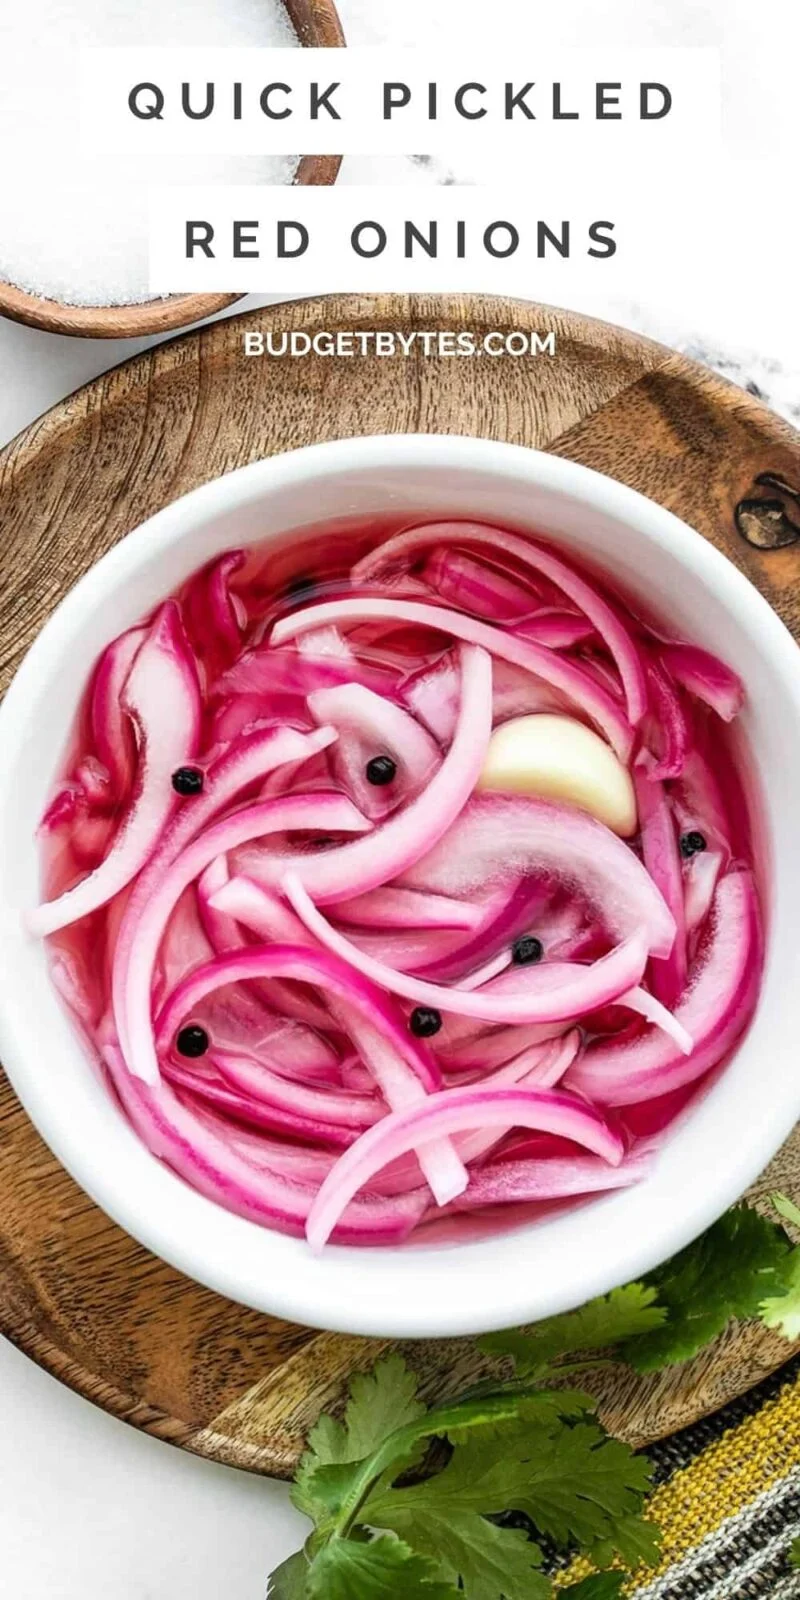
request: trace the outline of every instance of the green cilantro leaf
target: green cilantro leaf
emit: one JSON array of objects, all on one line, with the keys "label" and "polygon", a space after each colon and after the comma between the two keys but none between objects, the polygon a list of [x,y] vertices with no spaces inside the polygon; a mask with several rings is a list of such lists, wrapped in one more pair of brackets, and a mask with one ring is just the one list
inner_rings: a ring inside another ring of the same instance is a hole
[{"label": "green cilantro leaf", "polygon": [[443,1509],[434,1501],[423,1506],[398,1504],[403,1490],[383,1498],[374,1514],[382,1526],[390,1528],[421,1552],[439,1561],[454,1583],[460,1579],[465,1600],[549,1600],[551,1585],[538,1570],[542,1557],[541,1551],[521,1530],[499,1527],[472,1510],[460,1511],[449,1505]]},{"label": "green cilantro leaf", "polygon": [[339,1463],[304,1469],[302,1461],[291,1494],[292,1502],[326,1534],[331,1532],[339,1519],[347,1520],[345,1509],[352,1500],[355,1505],[360,1500],[359,1486],[369,1462]]},{"label": "green cilantro leaf", "polygon": [[593,1300],[577,1310],[549,1318],[525,1330],[510,1330],[485,1336],[479,1346],[490,1355],[511,1355],[521,1377],[534,1377],[556,1358],[579,1352],[603,1349],[634,1336],[659,1328],[666,1321],[667,1311],[656,1302],[657,1290],[639,1283],[633,1283]]},{"label": "green cilantro leaf", "polygon": [[336,1512],[355,1476],[354,1472],[321,1473],[319,1469],[344,1466],[360,1462],[377,1450],[387,1437],[425,1416],[426,1407],[417,1397],[417,1379],[398,1354],[392,1354],[377,1363],[369,1374],[357,1374],[352,1379],[343,1423],[323,1414],[309,1434],[308,1447],[299,1466],[292,1492],[293,1504],[316,1522]]},{"label": "green cilantro leaf", "polygon": [[[456,1399],[427,1410],[417,1393],[417,1381],[397,1354],[353,1379],[342,1421],[323,1416],[311,1432],[293,1491],[294,1502],[317,1525],[305,1549],[279,1567],[270,1579],[269,1600],[546,1600],[552,1587],[541,1571],[541,1550],[519,1529],[488,1520],[515,1511],[561,1548],[578,1547],[601,1569],[621,1559],[629,1569],[656,1559],[658,1532],[641,1514],[649,1483],[649,1464],[590,1419],[597,1406],[591,1395],[542,1387],[561,1373],[576,1371],[597,1352],[611,1351],[643,1372],[690,1359],[734,1318],[758,1315],[789,1338],[800,1338],[800,1253],[782,1227],[741,1204],[672,1260],[643,1279],[533,1327],[487,1336],[481,1346],[491,1354],[512,1356],[517,1375],[507,1383],[489,1379]],[[619,1600],[626,1577],[621,1571],[599,1571],[563,1592],[560,1600]],[[773,1199],[781,1218],[800,1229],[800,1209],[780,1194]],[[422,1467],[426,1477],[397,1488],[398,1475],[410,1465]],[[452,1453],[443,1468],[440,1444],[430,1454],[429,1441],[447,1439]],[[800,1567],[799,1539],[788,1558]]]},{"label": "green cilantro leaf", "polygon": [[780,1193],[772,1194],[772,1203],[781,1216],[800,1230],[800,1208],[786,1196]]},{"label": "green cilantro leaf", "polygon": [[309,1572],[309,1563],[303,1551],[298,1551],[290,1557],[270,1574],[266,1600],[307,1600],[307,1579]]},{"label": "green cilantro leaf", "polygon": [[653,1565],[659,1554],[660,1532],[657,1526],[646,1518],[633,1516],[619,1518],[616,1523],[613,1538],[596,1541],[592,1550],[592,1559],[597,1567],[611,1566],[618,1556],[622,1557],[628,1567],[635,1568],[642,1564]]},{"label": "green cilantro leaf", "polygon": [[[788,1340],[800,1339],[800,1249],[795,1245],[787,1263],[783,1292],[779,1295],[765,1298],[760,1307],[760,1315],[765,1325],[781,1332]],[[777,1193],[772,1196],[773,1204],[780,1215],[796,1228],[800,1228],[800,1209],[785,1195]]]},{"label": "green cilantro leaf", "polygon": [[[721,1333],[731,1319],[761,1316],[768,1326],[779,1328],[788,1339],[800,1338],[800,1247],[794,1247],[782,1228],[743,1203],[732,1210],[676,1257],[638,1283],[630,1284],[573,1312],[548,1319],[526,1330],[511,1330],[483,1338],[480,1346],[491,1355],[511,1355],[521,1378],[545,1377],[548,1366],[559,1357],[617,1347],[617,1355],[642,1372],[688,1360]],[[782,1216],[800,1226],[800,1211],[784,1196],[773,1197]]]},{"label": "green cilantro leaf", "polygon": [[641,1372],[688,1360],[723,1331],[731,1319],[754,1317],[765,1300],[785,1295],[792,1274],[794,1250],[783,1229],[743,1203],[729,1211],[702,1236],[645,1280],[655,1290],[658,1302],[668,1313],[664,1325],[625,1343],[623,1358]]},{"label": "green cilantro leaf", "polygon": [[291,1491],[291,1499],[297,1509],[316,1522],[327,1512],[327,1501],[313,1485],[318,1471],[324,1466],[342,1461],[342,1455],[346,1453],[346,1435],[342,1424],[329,1416],[323,1414],[308,1435],[307,1448],[299,1464]]},{"label": "green cilantro leaf", "polygon": [[333,1540],[320,1551],[309,1568],[307,1584],[309,1600],[460,1600],[458,1589],[441,1576],[435,1563],[415,1554],[407,1544],[388,1534],[366,1543],[345,1539]]},{"label": "green cilantro leaf", "polygon": [[308,1452],[313,1455],[319,1464],[339,1463],[347,1459],[347,1435],[343,1423],[324,1413],[310,1431],[307,1442]]},{"label": "green cilantro leaf", "polygon": [[792,1341],[800,1339],[800,1249],[795,1248],[789,1263],[782,1295],[765,1299],[760,1306],[760,1316],[765,1325],[782,1333],[785,1338]]},{"label": "green cilantro leaf", "polygon": [[495,1433],[503,1435],[509,1423],[517,1422],[537,1425],[548,1430],[558,1429],[566,1421],[576,1420],[596,1413],[598,1405],[597,1398],[572,1388],[563,1390],[532,1388],[522,1381],[516,1379],[501,1388],[485,1392],[492,1405],[501,1407],[499,1414],[473,1412],[472,1405],[478,1397],[470,1394],[471,1406],[462,1423],[457,1413],[451,1412],[450,1424],[443,1430],[452,1443],[459,1443],[479,1426],[485,1436]]},{"label": "green cilantro leaf", "polygon": [[421,1415],[388,1435],[371,1455],[361,1462],[320,1464],[314,1455],[308,1454],[301,1463],[293,1493],[294,1503],[315,1521],[324,1536],[345,1534],[359,1521],[362,1505],[376,1484],[391,1483],[403,1468],[418,1458],[418,1445],[421,1440],[438,1435],[459,1438],[480,1430],[482,1436],[495,1436],[504,1423],[512,1423],[523,1414],[526,1404],[534,1405],[538,1397],[519,1384],[445,1403]]},{"label": "green cilantro leaf", "polygon": [[338,1459],[351,1461],[360,1460],[373,1453],[389,1435],[424,1416],[427,1408],[417,1396],[418,1380],[396,1352],[379,1361],[369,1374],[357,1374],[350,1383],[350,1396],[344,1413],[348,1454]]},{"label": "green cilantro leaf", "polygon": [[627,1574],[620,1572],[606,1572],[593,1575],[562,1591],[559,1596],[559,1600],[617,1600],[621,1593]]},{"label": "green cilantro leaf", "polygon": [[468,1437],[456,1447],[449,1463],[436,1477],[405,1488],[384,1490],[369,1498],[360,1513],[363,1520],[376,1527],[413,1529],[417,1514],[436,1515],[443,1525],[466,1513],[489,1515],[515,1509],[527,1515],[537,1529],[563,1547],[575,1542],[603,1564],[609,1559],[609,1550],[639,1561],[643,1547],[652,1555],[653,1545],[649,1527],[638,1516],[649,1485],[650,1469],[645,1459],[610,1437],[599,1426],[583,1422],[549,1428],[518,1423],[493,1436]]},{"label": "green cilantro leaf", "polygon": [[800,1536],[793,1541],[789,1551],[789,1561],[792,1566],[800,1568]]}]

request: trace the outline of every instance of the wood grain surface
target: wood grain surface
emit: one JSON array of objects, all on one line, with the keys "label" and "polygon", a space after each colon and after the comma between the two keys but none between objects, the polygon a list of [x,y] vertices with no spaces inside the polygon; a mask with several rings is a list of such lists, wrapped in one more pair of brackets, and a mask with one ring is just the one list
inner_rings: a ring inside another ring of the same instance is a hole
[{"label": "wood grain surface", "polygon": [[[189,489],[256,459],[318,440],[376,432],[435,431],[504,439],[571,457],[633,485],[692,523],[750,576],[800,638],[800,437],[753,398],[659,346],[614,327],[527,304],[480,298],[346,297],[284,305],[207,327],[150,351],[90,384],[33,424],[0,454],[0,687],[5,688],[21,656],[50,612],[81,573],[136,524]],[[51,1157],[3,1079],[0,1088],[0,1329],[52,1373],[115,1415],[176,1444],[234,1465],[278,1476],[292,1473],[303,1436],[321,1406],[337,1402],[350,1371],[371,1364],[382,1343],[311,1332],[241,1308],[194,1284],[150,1255],[101,1214]],[[606,1422],[637,1444],[676,1429],[743,1391],[786,1359],[792,1348],[759,1327],[733,1330],[694,1363],[648,1379],[606,1374],[596,1382]],[[243,333],[268,326],[275,330],[386,329],[554,329],[557,354],[521,359],[244,358]],[[418,1342],[404,1347],[430,1394],[452,1392],[483,1368],[468,1340]],[[777,1187],[800,1190],[800,1135],[795,1134],[756,1187],[756,1198]]]}]

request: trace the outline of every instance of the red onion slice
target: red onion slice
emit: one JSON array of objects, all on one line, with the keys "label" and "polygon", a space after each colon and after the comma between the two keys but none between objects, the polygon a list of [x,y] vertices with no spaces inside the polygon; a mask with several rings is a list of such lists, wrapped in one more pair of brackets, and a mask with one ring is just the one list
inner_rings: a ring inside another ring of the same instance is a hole
[{"label": "red onion slice", "polygon": [[[305,928],[281,896],[256,884],[246,877],[238,875],[220,888],[223,906],[230,900],[230,914],[221,913],[218,906],[208,906],[212,914],[225,915],[225,922],[248,929],[263,943],[314,944]],[[277,979],[269,979],[256,987],[264,993],[268,1004],[289,1019],[294,1019],[312,1028],[327,1029],[331,1023],[323,1002]],[[243,941],[238,935],[225,949],[241,948]]]},{"label": "red onion slice", "polygon": [[[589,973],[593,968],[564,960],[548,960],[534,967],[521,967],[508,963],[499,972],[491,975],[480,992],[482,997],[495,999],[500,1002],[523,994],[528,1001],[534,995],[558,989],[573,982],[576,973]],[[692,1038],[675,1016],[644,988],[637,985],[618,994],[615,1005],[633,1010],[663,1030],[685,1055],[692,1049]],[[594,1014],[599,1008],[588,1008]],[[588,1025],[591,1029],[594,1023],[591,1019]]]},{"label": "red onion slice", "polygon": [[[325,953],[297,946],[279,945],[241,951],[194,971],[174,992],[158,1020],[159,1047],[165,1050],[181,1022],[208,994],[225,985],[253,978],[279,976],[316,984],[346,1005],[345,1023],[389,1105],[406,1106],[441,1086],[441,1076],[429,1053],[409,1035],[398,1011],[370,985]],[[465,1169],[445,1140],[437,1140],[432,1150],[419,1152],[420,1164],[439,1204],[444,1204],[463,1188],[467,1180]]]},{"label": "red onion slice", "polygon": [[737,871],[720,880],[713,903],[709,936],[690,974],[689,985],[676,1010],[676,1017],[695,1040],[691,1053],[685,1057],[663,1033],[651,1028],[638,1037],[593,1043],[568,1074],[569,1086],[604,1105],[623,1106],[664,1095],[696,1080],[723,1059],[742,1034],[750,1018],[760,982],[762,958],[758,901],[750,872]]},{"label": "red onion slice", "polygon": [[131,899],[118,936],[114,969],[113,1000],[115,1018],[123,1054],[132,1073],[147,1082],[157,1082],[158,1070],[150,1020],[150,992],[156,955],[168,921],[181,895],[215,858],[251,838],[289,829],[330,829],[335,832],[358,831],[367,824],[344,797],[313,795],[262,802],[231,815],[202,833],[161,873],[156,884],[142,880]]},{"label": "red onion slice", "polygon": [[734,796],[724,793],[718,772],[713,766],[709,757],[700,747],[696,736],[687,755],[680,781],[675,784],[672,795],[675,812],[681,832],[696,830],[702,832],[711,850],[721,850],[727,860],[731,855],[736,831],[731,802],[735,800]]},{"label": "red onion slice", "polygon": [[[475,886],[529,875],[565,887],[570,895],[591,906],[613,940],[621,941],[642,933],[653,955],[668,956],[675,936],[675,922],[661,894],[641,862],[627,844],[589,815],[551,802],[529,798],[482,795],[471,800],[439,845],[402,874],[407,886],[445,894],[467,894]],[[314,901],[319,898],[304,874],[303,881]]]},{"label": "red onion slice", "polygon": [[[549,1090],[561,1082],[580,1049],[581,1039],[579,1030],[574,1029],[561,1037],[522,1051],[498,1070],[475,1081],[474,1087],[491,1088],[517,1086],[529,1089]],[[459,1135],[454,1142],[461,1158],[469,1164],[481,1159],[505,1139],[512,1129],[490,1127]]]},{"label": "red onion slice", "polygon": [[199,878],[197,888],[198,909],[202,926],[214,953],[219,954],[236,947],[241,941],[235,921],[217,910],[211,903],[211,897],[230,880],[230,872],[225,855],[219,855],[208,865]]},{"label": "red onion slice", "polygon": [[595,631],[593,624],[584,617],[578,616],[570,612],[544,608],[528,620],[515,625],[515,631],[519,634],[551,649],[568,649],[592,637]]},{"label": "red onion slice", "polygon": [[[316,901],[325,905],[375,889],[409,868],[442,838],[471,795],[483,766],[491,730],[491,658],[481,649],[465,647],[462,651],[462,687],[458,726],[450,748],[423,793],[365,838],[321,854],[294,858],[291,866]],[[258,868],[259,881],[277,883],[286,869],[286,858],[275,857]],[[255,863],[249,869],[255,875]]]},{"label": "red onion slice", "polygon": [[[448,653],[436,666],[406,680],[401,691],[414,716],[428,728],[440,742],[446,744],[451,740],[457,719],[458,701],[458,672]],[[495,660],[493,670],[493,726],[519,716],[542,713],[568,714],[573,710],[567,697],[536,678],[522,668],[505,661]]]},{"label": "red onion slice", "polygon": [[546,985],[532,987],[530,993],[497,995],[489,988],[472,992],[454,988],[445,988],[388,967],[365,954],[330,924],[314,905],[294,871],[285,875],[283,885],[287,898],[310,932],[333,954],[374,983],[415,1002],[443,1011],[500,1023],[552,1023],[575,1018],[611,1002],[636,985],[643,973],[647,955],[645,940],[637,935],[591,966],[574,966],[562,971],[557,982],[548,971]]},{"label": "red onion slice", "polygon": [[655,995],[668,1007],[673,1007],[685,988],[687,969],[686,933],[682,866],[674,820],[664,787],[657,779],[642,774],[641,769],[634,769],[634,781],[640,825],[642,852],[645,866],[667,905],[675,923],[676,935],[669,956],[652,962],[652,982]]},{"label": "red onion slice", "polygon": [[132,666],[148,632],[146,626],[128,630],[111,643],[103,653],[95,673],[92,688],[90,715],[93,741],[98,758],[108,773],[117,796],[126,796],[132,782],[135,763],[135,744],[132,727],[124,709],[124,691]]},{"label": "red onion slice", "polygon": [[455,986],[462,991],[471,992],[481,988],[507,969],[511,963],[512,957],[511,950],[507,948],[465,976],[458,979]]},{"label": "red onion slice", "polygon": [[686,862],[683,876],[685,921],[687,938],[694,936],[705,921],[712,904],[718,880],[725,866],[725,859],[722,853],[706,850],[695,855]]},{"label": "red onion slice", "polygon": [[102,1002],[99,997],[93,995],[93,986],[86,965],[75,952],[60,948],[53,957],[50,972],[53,984],[73,1017],[89,1031],[98,1024]]},{"label": "red onion slice", "polygon": [[281,896],[263,887],[245,876],[237,875],[228,879],[212,895],[210,905],[212,910],[243,926],[265,943],[283,943],[301,945],[314,945],[305,926]]},{"label": "red onion slice", "polygon": [[385,931],[391,929],[430,930],[475,930],[484,921],[481,908],[466,901],[410,889],[387,886],[378,890],[373,890],[333,905],[331,909],[337,919],[357,927]]},{"label": "red onion slice", "polygon": [[[427,1098],[427,1087],[422,1081],[418,1070],[412,1070],[404,1056],[393,1042],[348,1002],[340,1002],[335,1009],[379,1089],[384,1100],[392,1111],[400,1111],[421,1103]],[[468,1181],[467,1170],[452,1142],[443,1136],[412,1146],[415,1160],[439,1207],[447,1204],[465,1189]],[[413,1183],[419,1181],[415,1173]]]},{"label": "red onion slice", "polygon": [[[384,668],[359,662],[352,651],[340,656],[325,654],[315,657],[309,651],[298,648],[279,650],[269,646],[260,645],[242,655],[216,682],[213,690],[215,701],[243,695],[274,699],[280,695],[305,700],[310,693],[319,689],[338,686],[356,680],[378,693],[389,693],[393,687],[396,675]],[[317,634],[308,634],[298,641],[298,647],[318,638]]]},{"label": "red onion slice", "polygon": [[329,1015],[325,1017],[326,1031],[320,1033],[306,1022],[272,1009],[267,998],[262,998],[257,986],[249,986],[225,997],[213,996],[203,1008],[202,1023],[219,1048],[243,1061],[264,1062],[270,1069],[289,1081],[300,1080],[314,1087],[322,1085],[340,1088],[342,1083],[339,1051],[329,1039],[331,1024]]},{"label": "red onion slice", "polygon": [[469,1186],[453,1204],[455,1211],[468,1211],[487,1206],[541,1202],[582,1196],[626,1188],[642,1181],[652,1166],[652,1158],[643,1155],[629,1157],[616,1169],[600,1158],[591,1156],[580,1157],[513,1160],[483,1165],[471,1172]]},{"label": "red onion slice", "polygon": [[515,1126],[532,1127],[572,1138],[614,1166],[620,1164],[625,1150],[620,1139],[595,1109],[561,1092],[502,1088],[498,1089],[466,1088],[449,1090],[430,1096],[423,1105],[387,1115],[377,1126],[368,1130],[341,1156],[319,1189],[307,1221],[306,1234],[312,1250],[320,1251],[359,1191],[385,1166],[407,1153],[413,1146],[432,1138],[457,1134],[479,1126]]},{"label": "red onion slice", "polygon": [[[314,1192],[246,1160],[235,1147],[213,1132],[207,1120],[193,1115],[163,1082],[153,1089],[129,1077],[118,1051],[107,1046],[104,1057],[115,1088],[128,1117],[149,1149],[204,1196],[251,1220],[295,1234],[301,1234],[310,1212]],[[336,1236],[339,1243],[390,1243],[402,1239],[422,1216],[428,1203],[425,1191],[386,1198],[369,1196],[341,1209]]]},{"label": "red onion slice", "polygon": [[740,712],[744,703],[744,690],[741,678],[720,660],[708,652],[694,645],[676,643],[664,645],[661,650],[661,663],[675,680],[696,697],[712,708],[723,720],[730,722]]},{"label": "red onion slice", "polygon": [[529,615],[537,606],[537,597],[533,591],[463,552],[442,547],[437,549],[426,559],[422,572],[423,581],[445,604],[495,621],[519,619]]},{"label": "red onion slice", "polygon": [[315,1190],[333,1164],[335,1157],[332,1152],[316,1148],[302,1148],[265,1135],[231,1125],[211,1111],[201,1113],[208,1127],[225,1139],[229,1144],[255,1167],[285,1176]]},{"label": "red onion slice", "polygon": [[205,567],[188,582],[183,599],[183,613],[188,635],[198,660],[203,663],[207,680],[212,681],[234,660],[240,651],[242,631],[247,622],[247,612],[241,599],[231,591],[231,580],[245,563],[245,551],[235,550],[224,554]]},{"label": "red onion slice", "polygon": [[561,1036],[565,1029],[566,1024],[534,1025],[487,1029],[486,1025],[459,1018],[448,1018],[442,1031],[439,1055],[445,1072],[463,1074],[474,1072],[482,1074],[507,1063],[519,1053]]},{"label": "red onion slice", "polygon": [[344,1094],[329,1090],[312,1088],[296,1080],[290,1081],[263,1061],[255,1061],[228,1051],[214,1049],[210,1059],[212,1064],[231,1087],[245,1096],[284,1110],[353,1128],[363,1128],[374,1124],[383,1114],[384,1108],[375,1096],[353,1093]]},{"label": "red onion slice", "polygon": [[[523,878],[508,887],[502,886],[484,898],[479,925],[473,935],[450,951],[438,955],[432,948],[429,959],[413,968],[425,979],[439,983],[457,981],[473,970],[475,963],[494,954],[509,951],[516,936],[524,932],[539,932],[540,919],[546,920],[545,911],[550,896],[546,886],[532,884],[530,880]],[[549,920],[547,934],[541,929],[542,940],[547,936],[546,951],[550,953]]]},{"label": "red onion slice", "polygon": [[307,1142],[314,1146],[324,1146],[331,1150],[347,1148],[357,1136],[358,1130],[341,1124],[325,1122],[306,1114],[275,1106],[237,1092],[217,1074],[195,1071],[173,1059],[165,1059],[163,1080],[175,1089],[183,1102],[193,1110],[214,1111],[223,1123],[234,1128],[237,1134],[245,1129]]},{"label": "red onion slice", "polygon": [[37,907],[26,919],[30,932],[41,937],[69,925],[101,907],[124,889],[148,862],[178,801],[171,782],[173,771],[193,758],[200,733],[201,705],[196,670],[184,637],[178,607],[170,601],[160,609],[133,663],[123,691],[124,710],[136,728],[139,750],[139,782],[107,855],[95,871],[57,899]]},{"label": "red onion slice", "polygon": [[419,972],[424,970],[432,958],[443,958],[457,952],[463,942],[464,934],[456,930],[415,931],[411,930],[398,930],[381,933],[373,930],[349,929],[348,934],[354,944],[366,954],[404,971]]},{"label": "red onion slice", "polygon": [[650,738],[654,736],[658,741],[658,756],[654,761],[646,763],[653,780],[679,779],[683,771],[690,742],[690,732],[681,702],[671,682],[655,661],[649,661],[648,666],[648,682],[654,716],[648,718],[647,731]]},{"label": "red onion slice", "polygon": [[300,652],[315,660],[327,659],[344,662],[352,667],[356,662],[356,655],[349,642],[334,625],[320,628],[306,635],[298,641],[297,647]]},{"label": "red onion slice", "polygon": [[[458,717],[459,691],[459,675],[457,667],[449,652],[434,668],[426,668],[423,672],[414,674],[404,685],[402,692],[415,717],[424,724],[440,743],[447,744],[452,739]],[[495,669],[493,689],[496,694],[496,673]]]},{"label": "red onion slice", "polygon": [[[549,1088],[555,1086],[565,1074],[577,1055],[581,1045],[580,1029],[575,1028],[559,1036],[524,1047],[515,1046],[516,1053],[493,1071],[484,1066],[475,1071],[474,1078],[484,1086],[523,1084],[527,1087]],[[483,1134],[479,1132],[459,1139],[459,1149],[466,1160],[483,1151]],[[465,1074],[445,1072],[445,1087],[463,1086]],[[502,1137],[493,1130],[491,1136],[492,1144]]]},{"label": "red onion slice", "polygon": [[172,993],[157,1019],[158,1049],[166,1050],[186,1017],[211,993],[228,984],[251,981],[263,977],[282,977],[297,982],[308,983],[328,991],[358,1010],[369,1024],[382,1034],[413,1070],[425,1088],[432,1091],[441,1087],[441,1076],[428,1052],[417,1048],[394,1004],[362,976],[326,952],[302,946],[272,945],[249,947],[215,960],[188,974]]},{"label": "red onion slice", "polygon": [[[333,1001],[333,1012],[355,1045],[385,1100],[392,1109],[400,1109],[424,1097],[427,1088],[437,1086],[442,1080],[429,1053],[417,1042],[411,1063],[407,1054],[399,1048],[397,1034],[393,1042],[363,1018],[354,1004]],[[276,897],[248,880],[238,878],[225,885],[222,900],[231,915],[260,937],[302,945],[310,942],[310,935],[292,910]],[[447,1140],[438,1140],[428,1149],[418,1152],[419,1165],[438,1204],[442,1205],[463,1189],[467,1180],[466,1171]]]},{"label": "red onion slice", "polygon": [[521,667],[565,695],[597,725],[624,762],[629,758],[633,738],[631,728],[612,695],[578,665],[545,647],[449,609],[414,601],[359,597],[314,605],[277,622],[271,635],[273,644],[279,645],[324,621],[351,623],[367,620],[399,621],[434,629],[487,651],[491,655]]},{"label": "red onion slice", "polygon": [[646,989],[640,986],[635,986],[618,997],[616,1004],[634,1011],[661,1030],[677,1047],[683,1056],[688,1056],[693,1046],[693,1038],[681,1021]]},{"label": "red onion slice", "polygon": [[[335,727],[339,736],[331,754],[333,768],[346,792],[363,813],[372,820],[380,820],[416,794],[430,778],[441,761],[439,745],[410,714],[394,702],[357,683],[350,682],[335,688],[319,689],[308,695],[308,707],[316,723]],[[396,774],[389,784],[380,787],[370,783],[366,774],[369,761],[386,754],[395,761]]]},{"label": "red onion slice", "polygon": [[625,690],[630,723],[636,727],[647,710],[647,688],[640,656],[634,641],[615,610],[594,587],[551,551],[507,530],[483,524],[466,521],[428,524],[403,533],[386,542],[359,562],[352,571],[355,582],[369,582],[394,564],[420,549],[455,544],[476,545],[489,548],[492,555],[505,554],[528,570],[541,574],[565,594],[593,624],[614,658]]}]

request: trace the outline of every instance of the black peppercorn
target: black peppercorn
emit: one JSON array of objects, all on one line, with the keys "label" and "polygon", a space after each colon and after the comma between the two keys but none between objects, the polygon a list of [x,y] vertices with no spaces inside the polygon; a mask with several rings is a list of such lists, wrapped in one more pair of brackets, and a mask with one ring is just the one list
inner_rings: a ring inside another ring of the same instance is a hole
[{"label": "black peppercorn", "polygon": [[522,936],[515,941],[512,950],[512,959],[515,964],[522,965],[537,963],[542,959],[544,952],[542,943],[538,938],[531,936]]},{"label": "black peppercorn", "polygon": [[705,836],[697,830],[692,830],[681,836],[680,843],[680,851],[682,856],[687,859],[698,853],[705,851],[707,847],[707,842]]},{"label": "black peppercorn", "polygon": [[412,1011],[410,1019],[410,1027],[412,1034],[420,1038],[426,1038],[434,1036],[442,1027],[442,1018],[440,1012],[433,1007],[419,1006]]},{"label": "black peppercorn", "polygon": [[369,783],[376,786],[386,786],[394,780],[397,770],[396,763],[390,756],[381,755],[371,759],[366,766],[366,776]]},{"label": "black peppercorn", "polygon": [[204,785],[204,773],[196,767],[185,766],[177,769],[172,775],[172,786],[176,793],[183,797],[198,795],[202,790]]},{"label": "black peppercorn", "polygon": [[193,1059],[203,1056],[209,1048],[209,1036],[204,1028],[196,1024],[190,1024],[181,1029],[177,1035],[176,1044],[178,1052],[185,1057]]},{"label": "black peppercorn", "polygon": [[287,583],[284,593],[285,598],[294,604],[304,604],[311,600],[315,594],[316,586],[313,580],[306,576],[298,575]]}]

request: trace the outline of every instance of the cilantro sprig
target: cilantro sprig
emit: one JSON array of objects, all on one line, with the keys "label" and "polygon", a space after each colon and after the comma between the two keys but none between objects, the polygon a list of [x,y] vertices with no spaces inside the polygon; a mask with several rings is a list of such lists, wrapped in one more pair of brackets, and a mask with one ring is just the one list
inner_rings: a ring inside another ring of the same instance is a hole
[{"label": "cilantro sprig", "polygon": [[[548,1600],[552,1586],[541,1570],[543,1551],[537,1539],[498,1520],[511,1511],[559,1547],[580,1546],[601,1566],[620,1555],[631,1563],[654,1558],[655,1530],[640,1515],[650,1482],[647,1461],[607,1434],[593,1415],[594,1400],[578,1391],[556,1391],[520,1373],[508,1381],[480,1385],[455,1401],[427,1408],[419,1398],[416,1381],[398,1354],[382,1359],[368,1376],[354,1378],[342,1421],[325,1417],[312,1429],[291,1495],[295,1504],[315,1524],[304,1551],[277,1570],[270,1583],[270,1600],[435,1600]],[[428,1449],[431,1440],[447,1443],[431,1466]]]},{"label": "cilantro sprig", "polygon": [[[744,1203],[724,1214],[706,1233],[644,1279],[595,1300],[576,1311],[541,1322],[526,1330],[514,1330],[484,1337],[479,1343],[490,1354],[509,1354],[526,1377],[561,1354],[606,1350],[601,1363],[622,1360],[642,1374],[690,1360],[725,1329],[732,1320],[759,1317],[791,1338],[800,1337],[800,1254],[783,1227]],[[800,1227],[800,1211],[782,1196],[775,1196],[776,1207],[786,1219]],[[571,1364],[561,1366],[560,1371],[579,1370]],[[599,1364],[597,1358],[580,1366]]]},{"label": "cilantro sprig", "polygon": [[[619,1600],[627,1571],[657,1559],[658,1530],[646,1514],[650,1475],[647,1459],[608,1434],[597,1417],[595,1399],[563,1381],[594,1366],[622,1360],[643,1373],[689,1359],[736,1318],[758,1317],[790,1338],[800,1337],[800,1252],[782,1226],[743,1204],[724,1216],[702,1237],[648,1277],[529,1328],[488,1335],[479,1343],[488,1354],[510,1359],[509,1376],[475,1386],[458,1398],[428,1408],[420,1397],[416,1378],[397,1353],[352,1380],[342,1419],[323,1415],[311,1431],[292,1491],[293,1502],[313,1523],[306,1545],[271,1575],[268,1600],[551,1600],[552,1584],[543,1570],[543,1541],[560,1550],[585,1554],[599,1571],[561,1592],[562,1600]],[[800,1229],[800,1210],[778,1195],[775,1205],[784,1220]]]}]

